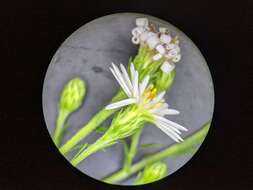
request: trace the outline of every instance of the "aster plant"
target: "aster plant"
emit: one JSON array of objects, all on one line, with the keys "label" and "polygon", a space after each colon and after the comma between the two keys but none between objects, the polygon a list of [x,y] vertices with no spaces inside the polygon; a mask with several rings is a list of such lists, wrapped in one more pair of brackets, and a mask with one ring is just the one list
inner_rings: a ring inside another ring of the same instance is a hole
[{"label": "aster plant", "polygon": [[[157,92],[167,91],[171,86],[174,80],[175,76],[175,63],[180,61],[181,57],[178,36],[172,37],[167,28],[161,27],[157,30],[152,23],[151,24],[147,18],[136,18],[136,27],[132,31],[132,42],[140,47],[137,54],[132,60],[131,58],[128,65],[128,69],[123,69],[122,72],[124,72],[124,77],[131,70],[130,65],[133,64],[135,68],[138,73],[138,80],[143,81],[149,75],[149,82],[154,85]],[[110,109],[104,108],[100,111],[73,136],[62,146],[60,148],[61,153],[65,155],[70,151],[82,140],[86,137],[105,121],[108,118],[113,114],[120,110],[120,107],[115,107],[115,109]],[[128,97],[129,93],[126,89],[120,89],[112,99],[112,103],[124,100],[125,102],[129,101],[131,100],[125,100]],[[121,84],[123,81],[117,81]],[[162,127],[162,124],[158,125]],[[120,78],[115,78],[118,80]]]},{"label": "aster plant", "polygon": [[[113,63],[109,69],[120,87],[113,99],[73,136],[64,144],[59,149],[62,154],[65,155],[76,148],[79,144],[80,149],[70,161],[73,166],[77,166],[88,157],[117,143],[122,142],[124,146],[125,157],[121,169],[113,174],[102,179],[105,183],[116,183],[125,179],[135,174],[138,174],[132,184],[139,185],[150,183],[161,179],[167,175],[169,166],[163,161],[168,157],[175,156],[188,153],[196,149],[196,145],[202,142],[208,131],[210,125],[210,121],[201,129],[194,134],[183,139],[182,133],[188,131],[186,127],[174,122],[167,118],[171,115],[180,115],[179,111],[170,107],[164,97],[173,84],[176,73],[175,71],[176,63],[181,60],[181,54],[179,44],[179,40],[177,36],[173,37],[167,28],[163,27],[156,28],[147,18],[136,18],[136,25],[132,30],[132,43],[139,46],[138,52],[134,59],[130,58],[127,67],[122,64],[117,65]],[[64,88],[59,103],[59,111],[54,138],[55,143],[59,148],[65,128],[64,125],[69,115],[80,107],[84,99],[86,92],[86,87],[85,82],[78,78],[69,81]],[[138,151],[139,140],[146,123],[150,123],[161,131],[174,141],[172,145],[150,156],[146,156],[133,165],[133,161]],[[104,134],[92,144],[80,144],[81,141],[94,131],[107,119],[114,114],[112,120]],[[130,136],[130,146],[124,141]]]}]

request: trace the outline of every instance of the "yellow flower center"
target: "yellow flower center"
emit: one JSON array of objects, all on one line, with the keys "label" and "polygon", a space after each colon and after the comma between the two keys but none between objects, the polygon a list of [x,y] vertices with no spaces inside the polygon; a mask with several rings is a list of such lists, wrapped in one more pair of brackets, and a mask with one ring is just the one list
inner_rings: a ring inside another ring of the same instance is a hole
[{"label": "yellow flower center", "polygon": [[153,84],[149,85],[149,86],[144,92],[144,98],[145,102],[148,102],[152,100],[156,97],[157,93],[157,90]]}]

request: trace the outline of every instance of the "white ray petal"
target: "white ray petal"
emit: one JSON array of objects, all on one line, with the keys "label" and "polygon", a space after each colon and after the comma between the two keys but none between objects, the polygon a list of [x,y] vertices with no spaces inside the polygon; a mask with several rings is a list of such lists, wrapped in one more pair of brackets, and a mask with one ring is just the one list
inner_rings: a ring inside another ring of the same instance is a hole
[{"label": "white ray petal", "polygon": [[111,71],[115,77],[122,88],[129,98],[131,96],[131,92],[128,87],[125,80],[124,79],[122,75],[117,66],[112,63],[113,69],[110,68]]},{"label": "white ray petal", "polygon": [[120,64],[120,67],[123,74],[123,76],[127,84],[130,91],[132,91],[133,87],[128,74],[127,71],[123,65],[124,64]]},{"label": "white ray petal", "polygon": [[113,103],[112,103],[108,105],[107,105],[105,109],[109,110],[110,109],[115,109],[126,106],[131,104],[136,103],[136,99],[132,98],[128,98],[130,99],[127,99]]},{"label": "white ray petal", "polygon": [[155,99],[154,97],[154,101],[159,102],[164,96],[166,92],[164,91],[160,93],[159,93]]},{"label": "white ray petal", "polygon": [[121,87],[128,97],[131,97],[131,93],[129,92],[127,88],[125,88],[125,87],[122,83],[120,79],[118,77],[115,72],[111,67],[110,69],[111,71],[117,81]]},{"label": "white ray petal", "polygon": [[156,120],[155,125],[161,125],[166,128],[170,128],[174,131],[179,134],[182,134],[182,132],[176,128],[172,126],[165,125],[164,123],[157,121]]},{"label": "white ray petal", "polygon": [[157,115],[154,115],[155,118],[160,122],[164,123],[165,124],[169,124],[167,125],[172,126],[180,130],[184,131],[188,131],[189,130],[184,127],[180,125],[165,118]]},{"label": "white ray petal", "polygon": [[168,108],[168,104],[167,103],[163,103],[159,108],[154,108],[150,109],[150,112],[154,114],[161,115],[163,116],[165,114],[161,114],[160,112]]},{"label": "white ray petal", "polygon": [[164,109],[160,111],[162,113],[160,114],[167,115],[177,115],[181,113],[177,110],[173,109]]},{"label": "white ray petal", "polygon": [[139,98],[139,90],[138,77],[138,73],[139,72],[135,71],[133,82],[133,96],[137,98],[138,100]]},{"label": "white ray petal", "polygon": [[159,125],[156,126],[161,130],[167,135],[171,138],[178,143],[180,142],[178,138],[165,128],[163,126]]},{"label": "white ray petal", "polygon": [[164,127],[164,129],[170,133],[179,140],[183,142],[184,141],[183,138],[179,137],[181,136],[176,133],[176,132],[171,129],[173,128]]},{"label": "white ray petal", "polygon": [[160,125],[161,128],[162,126],[164,130],[170,133],[179,140],[182,141],[184,141],[177,132],[173,130],[173,128],[162,125]]},{"label": "white ray petal", "polygon": [[130,66],[130,70],[132,85],[133,83],[134,76],[135,72],[135,68],[133,63],[131,62]]},{"label": "white ray petal", "polygon": [[144,92],[149,82],[150,77],[149,76],[148,74],[146,77],[145,75],[145,77],[141,83],[140,86],[140,90],[139,88],[140,92],[140,94],[141,96]]}]

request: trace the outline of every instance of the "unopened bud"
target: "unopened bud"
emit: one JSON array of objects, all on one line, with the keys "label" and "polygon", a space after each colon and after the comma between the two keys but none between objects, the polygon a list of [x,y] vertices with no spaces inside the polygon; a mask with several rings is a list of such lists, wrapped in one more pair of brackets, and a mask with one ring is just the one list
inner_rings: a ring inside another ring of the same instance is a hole
[{"label": "unopened bud", "polygon": [[156,162],[156,163],[149,165],[147,165],[144,169],[142,174],[137,177],[135,184],[138,185],[150,183],[157,181],[163,178],[167,175],[168,171],[167,165],[165,163],[161,162]]},{"label": "unopened bud", "polygon": [[63,109],[69,112],[70,113],[74,111],[80,107],[83,101],[86,91],[86,86],[84,81],[78,78],[74,78],[67,83],[64,88],[60,99],[60,109]]}]

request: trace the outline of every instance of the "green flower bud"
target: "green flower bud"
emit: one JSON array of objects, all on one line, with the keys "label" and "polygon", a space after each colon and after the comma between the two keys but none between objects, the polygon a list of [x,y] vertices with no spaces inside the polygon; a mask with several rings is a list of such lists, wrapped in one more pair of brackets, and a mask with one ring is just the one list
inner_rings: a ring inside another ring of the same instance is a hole
[{"label": "green flower bud", "polygon": [[83,101],[86,91],[86,86],[84,81],[78,78],[74,78],[68,82],[64,88],[60,99],[59,108],[67,111],[70,113],[74,111],[80,107]]},{"label": "green flower bud", "polygon": [[156,163],[149,165],[148,165],[144,168],[143,172],[138,175],[135,181],[135,185],[140,185],[154,182],[159,180],[163,178],[167,175],[168,171],[167,165],[165,163],[161,162],[156,162]]},{"label": "green flower bud", "polygon": [[70,80],[65,86],[62,92],[59,103],[59,110],[58,117],[56,123],[56,127],[53,139],[57,147],[58,146],[59,146],[65,129],[63,128],[65,121],[69,115],[80,107],[83,101],[86,91],[86,86],[84,81],[78,78],[73,78],[75,79]]}]

